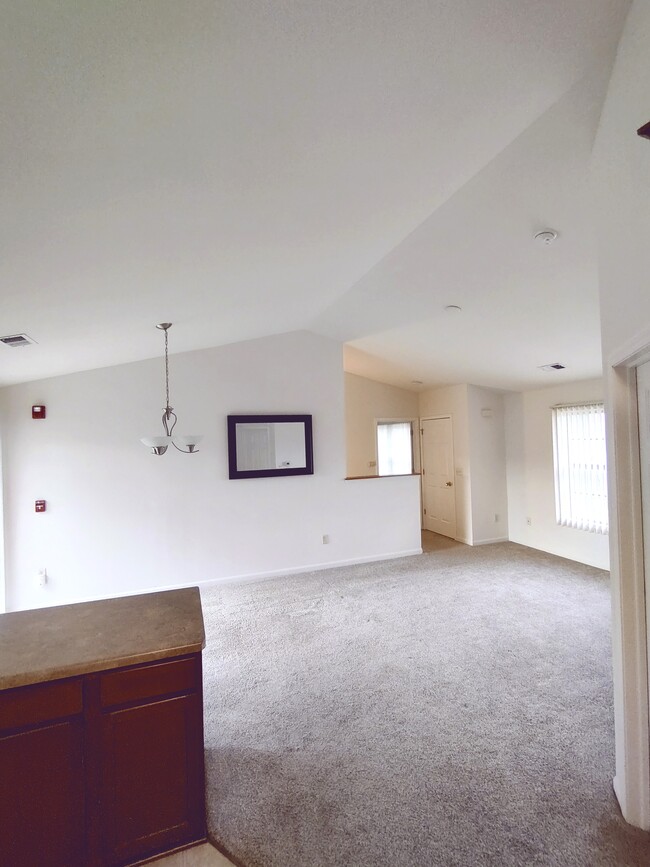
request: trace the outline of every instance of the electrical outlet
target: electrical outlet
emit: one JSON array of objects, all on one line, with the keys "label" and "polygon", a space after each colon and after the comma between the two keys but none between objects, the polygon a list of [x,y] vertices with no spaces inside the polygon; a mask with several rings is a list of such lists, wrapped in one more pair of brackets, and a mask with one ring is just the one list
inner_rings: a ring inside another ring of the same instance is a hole
[{"label": "electrical outlet", "polygon": [[47,583],[47,578],[48,578],[46,569],[41,569],[43,570],[39,570],[37,577],[37,587],[45,587]]},{"label": "electrical outlet", "polygon": [[527,525],[530,526],[532,525],[532,521],[530,517],[527,517],[526,520]]},{"label": "electrical outlet", "polygon": [[328,534],[324,534],[322,537],[322,543],[325,545],[330,543],[330,538]]}]

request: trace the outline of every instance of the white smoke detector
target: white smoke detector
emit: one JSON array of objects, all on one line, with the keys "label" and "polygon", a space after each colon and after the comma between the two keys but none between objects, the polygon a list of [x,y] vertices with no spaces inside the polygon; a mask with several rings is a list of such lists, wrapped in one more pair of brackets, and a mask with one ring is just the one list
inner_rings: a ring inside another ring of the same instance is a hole
[{"label": "white smoke detector", "polygon": [[538,245],[543,246],[549,246],[556,240],[558,236],[557,232],[551,229],[547,229],[537,232],[534,236],[534,240]]}]

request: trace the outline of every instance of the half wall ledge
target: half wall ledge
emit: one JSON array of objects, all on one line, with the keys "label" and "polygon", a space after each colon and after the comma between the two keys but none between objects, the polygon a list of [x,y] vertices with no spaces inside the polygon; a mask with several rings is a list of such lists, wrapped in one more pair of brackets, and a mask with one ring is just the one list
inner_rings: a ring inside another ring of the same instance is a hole
[{"label": "half wall ledge", "polygon": [[345,480],[354,480],[377,479],[387,479],[400,477],[415,476],[420,476],[420,473],[407,473],[405,474],[379,475],[351,476],[345,477]]}]

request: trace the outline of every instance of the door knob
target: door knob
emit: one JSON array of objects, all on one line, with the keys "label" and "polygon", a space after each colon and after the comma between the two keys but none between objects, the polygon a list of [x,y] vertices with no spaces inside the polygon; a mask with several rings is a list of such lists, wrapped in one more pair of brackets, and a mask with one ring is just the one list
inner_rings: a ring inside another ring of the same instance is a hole
[{"label": "door knob", "polygon": [[451,481],[447,481],[446,484],[447,487],[452,487],[453,483]]}]

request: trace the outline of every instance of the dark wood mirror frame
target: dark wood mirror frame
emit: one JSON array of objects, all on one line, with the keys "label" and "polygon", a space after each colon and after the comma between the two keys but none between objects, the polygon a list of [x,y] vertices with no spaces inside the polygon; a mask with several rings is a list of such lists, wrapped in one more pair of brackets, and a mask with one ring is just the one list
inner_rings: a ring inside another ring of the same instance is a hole
[{"label": "dark wood mirror frame", "polygon": [[[313,456],[312,415],[290,415],[231,415],[227,416],[228,435],[229,479],[237,479],[258,478],[313,474]],[[275,423],[300,423],[304,425],[305,466],[246,470],[239,470],[237,462],[237,441],[236,437],[238,424],[272,424]]]}]

